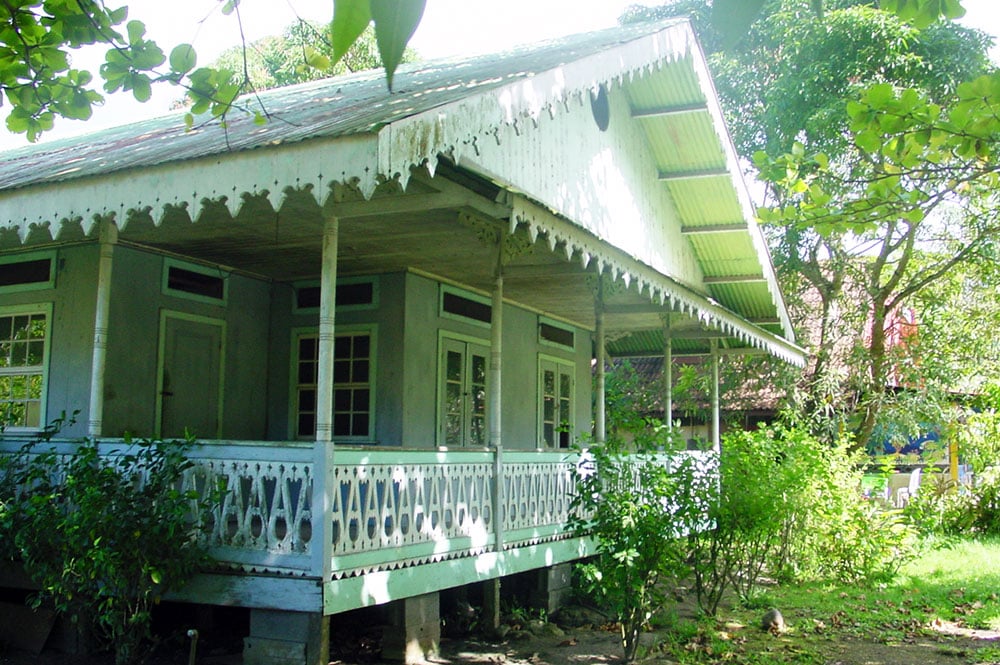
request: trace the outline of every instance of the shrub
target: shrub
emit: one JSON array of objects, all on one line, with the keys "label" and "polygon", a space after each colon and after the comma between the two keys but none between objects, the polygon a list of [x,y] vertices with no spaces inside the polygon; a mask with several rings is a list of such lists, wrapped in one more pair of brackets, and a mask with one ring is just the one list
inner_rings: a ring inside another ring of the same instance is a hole
[{"label": "shrub", "polygon": [[4,462],[0,487],[0,542],[4,543],[2,555],[21,561],[40,590],[33,600],[35,606],[48,602],[75,622],[84,621],[93,631],[100,644],[114,649],[116,664],[139,663],[148,651],[152,607],[166,591],[183,585],[206,561],[207,555],[199,540],[200,517],[208,507],[207,499],[200,503],[197,495],[180,491],[182,476],[191,465],[184,455],[191,443],[182,441],[150,441],[128,442],[119,450],[101,456],[97,441],[84,440],[65,457],[41,442],[30,443]]},{"label": "shrub", "polygon": [[579,476],[577,493],[574,502],[577,529],[593,536],[597,542],[597,556],[579,567],[588,591],[619,619],[625,660],[631,662],[636,656],[639,635],[643,628],[665,604],[664,583],[687,575],[689,554],[688,534],[704,526],[706,492],[715,485],[714,478],[697,467],[696,458],[681,454],[671,457],[649,453],[617,454],[599,446],[589,453],[594,464],[585,466]]}]

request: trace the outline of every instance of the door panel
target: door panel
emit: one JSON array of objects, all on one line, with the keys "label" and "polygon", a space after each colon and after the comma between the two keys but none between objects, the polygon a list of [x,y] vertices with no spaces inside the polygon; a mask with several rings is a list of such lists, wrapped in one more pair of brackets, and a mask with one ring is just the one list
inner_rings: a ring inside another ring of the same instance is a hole
[{"label": "door panel", "polygon": [[203,319],[193,320],[176,316],[164,315],[160,400],[159,410],[160,416],[159,431],[162,438],[184,437],[186,431],[201,438],[219,438],[220,416],[222,349],[224,326],[222,321]]}]

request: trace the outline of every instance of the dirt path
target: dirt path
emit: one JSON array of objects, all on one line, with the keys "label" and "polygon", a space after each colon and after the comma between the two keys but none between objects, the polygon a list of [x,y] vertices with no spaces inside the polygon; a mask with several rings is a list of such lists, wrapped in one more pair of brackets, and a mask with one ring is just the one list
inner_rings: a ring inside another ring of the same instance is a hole
[{"label": "dirt path", "polygon": [[[968,630],[956,624],[940,622],[917,636],[892,644],[848,637],[833,632],[805,639],[800,636],[772,636],[750,628],[729,628],[730,637],[740,646],[731,655],[714,659],[710,653],[702,653],[702,662],[761,662],[763,656],[770,657],[766,662],[823,663],[831,665],[933,665],[1000,664],[1000,632]],[[477,638],[443,638],[440,654],[429,663],[441,665],[622,665],[617,632],[590,627],[558,628],[549,626],[535,630],[514,630],[503,639],[494,641]],[[0,665],[114,665],[111,657],[72,658],[62,654],[46,652],[38,656],[12,650],[0,651]],[[331,661],[336,665],[372,665],[384,663],[378,656],[378,646],[366,638],[358,638],[362,648],[349,650]],[[644,636],[643,643],[651,655],[641,660],[641,664],[658,665],[676,662],[653,647],[664,638],[652,633]],[[198,665],[241,665],[239,653],[216,653],[199,653]],[[152,659],[148,665],[186,665],[188,655],[177,652],[171,657],[163,656]],[[709,648],[695,638],[685,647],[693,651]]]}]

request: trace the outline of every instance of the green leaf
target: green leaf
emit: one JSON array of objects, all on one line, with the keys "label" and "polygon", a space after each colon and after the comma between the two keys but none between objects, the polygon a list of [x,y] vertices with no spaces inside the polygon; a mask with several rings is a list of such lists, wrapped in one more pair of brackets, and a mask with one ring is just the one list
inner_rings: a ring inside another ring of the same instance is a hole
[{"label": "green leaf", "polygon": [[863,150],[869,153],[877,153],[881,147],[883,142],[882,135],[874,131],[862,131],[857,134],[855,138],[855,144]]},{"label": "green leaf", "polygon": [[370,0],[370,11],[375,24],[376,39],[383,64],[385,68],[388,85],[391,91],[394,73],[402,59],[406,46],[420,22],[424,9],[426,0]]},{"label": "green leaf", "polygon": [[196,66],[197,60],[196,54],[192,46],[188,44],[182,44],[175,47],[171,52],[169,60],[172,72],[184,74],[190,71]]},{"label": "green leaf", "polygon": [[339,62],[358,38],[371,22],[372,18],[369,0],[334,0],[334,14],[331,26],[331,38],[333,49],[333,63]]},{"label": "green leaf", "polygon": [[145,31],[145,24],[137,20],[133,20],[128,22],[126,27],[128,35],[129,44],[136,44],[142,41]]},{"label": "green leaf", "polygon": [[331,59],[321,52],[312,47],[308,46],[305,49],[305,57],[306,63],[309,67],[323,71],[329,70],[331,66]]},{"label": "green leaf", "polygon": [[151,97],[152,92],[150,80],[146,75],[136,75],[132,81],[132,90],[134,98],[141,103],[147,102]]}]

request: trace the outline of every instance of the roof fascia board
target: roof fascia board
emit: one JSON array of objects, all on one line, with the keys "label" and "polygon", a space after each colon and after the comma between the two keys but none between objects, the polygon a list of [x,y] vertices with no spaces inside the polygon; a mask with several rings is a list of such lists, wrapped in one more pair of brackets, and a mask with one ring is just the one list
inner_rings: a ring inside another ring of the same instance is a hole
[{"label": "roof fascia board", "polygon": [[756,209],[753,203],[743,174],[732,138],[728,131],[716,88],[708,68],[706,59],[700,45],[696,41],[697,57],[692,58],[692,66],[707,100],[706,107],[713,120],[712,125],[716,132],[725,155],[726,165],[742,210],[744,219],[748,222],[748,232],[765,275],[768,287],[780,319],[783,332],[787,339],[794,340],[794,330],[778,283],[776,274],[767,245],[757,221]]},{"label": "roof fascia board", "polygon": [[286,188],[309,189],[321,207],[331,195],[329,183],[360,179],[360,187],[373,189],[377,179],[376,170],[377,146],[375,138],[368,134],[276,146],[268,149],[266,175],[260,166],[261,150],[242,151],[100,176],[0,191],[0,227],[15,230],[22,243],[40,228],[47,228],[53,239],[58,240],[64,220],[79,221],[85,235],[91,235],[97,217],[113,213],[121,229],[127,224],[127,211],[148,209],[155,224],[160,225],[167,206],[185,207],[193,221],[197,221],[203,200],[219,200],[224,197],[230,214],[237,215],[244,202],[243,193],[266,193],[273,208],[279,210]]},{"label": "roof fascia board", "polygon": [[632,258],[622,254],[575,225],[557,216],[519,195],[514,195],[509,232],[514,233],[520,223],[527,225],[529,236],[534,242],[540,234],[545,236],[552,252],[561,246],[568,260],[578,257],[584,269],[596,261],[598,272],[609,275],[613,280],[622,280],[628,289],[634,281],[639,293],[646,293],[652,302],[659,302],[664,312],[679,311],[692,316],[705,325],[717,329],[754,347],[763,349],[793,365],[801,366],[805,364],[806,352],[790,341],[756,325]]}]

